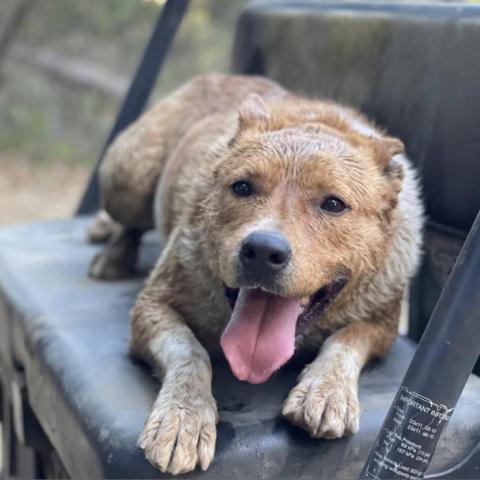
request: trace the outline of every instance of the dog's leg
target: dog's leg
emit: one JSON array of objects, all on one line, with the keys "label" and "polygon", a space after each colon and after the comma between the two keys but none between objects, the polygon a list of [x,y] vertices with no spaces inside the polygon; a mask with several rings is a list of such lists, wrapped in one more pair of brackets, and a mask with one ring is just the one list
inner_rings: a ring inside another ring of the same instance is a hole
[{"label": "dog's leg", "polygon": [[156,187],[168,154],[167,139],[172,136],[172,127],[165,114],[174,116],[175,110],[171,100],[167,98],[129,127],[117,137],[106,153],[99,171],[99,180],[103,209],[93,220],[88,231],[88,240],[93,243],[107,242],[106,246],[91,261],[89,275],[97,279],[115,279],[126,278],[134,273],[142,233],[154,227],[153,210],[153,200]]},{"label": "dog's leg", "polygon": [[91,262],[89,270],[89,276],[96,279],[111,280],[126,278],[134,274],[141,238],[144,232],[143,229],[127,228],[119,224],[115,224],[115,228],[111,231],[108,239],[105,245],[100,252],[95,255]]},{"label": "dog's leg", "polygon": [[299,382],[291,391],[284,405],[282,413],[293,423],[307,430],[313,437],[329,439],[339,438],[357,432],[359,427],[358,379],[364,365],[372,358],[383,355],[396,337],[401,304],[401,299],[395,301],[386,309],[370,320],[353,322],[336,332],[327,339],[316,359],[304,369],[299,378]]},{"label": "dog's leg", "polygon": [[164,99],[121,133],[107,150],[99,171],[99,182],[104,213],[94,219],[89,230],[89,241],[108,241],[106,248],[94,257],[90,266],[90,276],[99,279],[116,279],[126,277],[134,273],[134,269],[139,241],[138,232],[150,230],[154,225],[153,204],[156,187],[169,154],[179,141],[189,125],[193,124],[196,118],[190,111],[190,98],[197,88],[193,85],[184,88]]},{"label": "dog's leg", "polygon": [[211,389],[212,372],[209,355],[186,324],[182,316],[166,302],[174,300],[171,285],[178,285],[179,276],[175,274],[177,266],[163,255],[149,280],[146,287],[139,297],[132,313],[132,329],[131,354],[147,361],[162,376],[162,387],[146,422],[138,444],[145,452],[146,457],[152,465],[164,472],[176,474],[192,471],[198,464],[205,471],[210,464],[214,454],[216,438],[217,408]]},{"label": "dog's leg", "polygon": [[114,234],[119,231],[121,227],[119,223],[115,222],[105,210],[100,210],[95,216],[88,227],[87,234],[87,238],[89,242],[94,244],[107,242],[110,237]]},{"label": "dog's leg", "polygon": [[87,238],[89,242],[94,244],[103,243],[106,245],[92,258],[89,268],[89,277],[101,280],[116,280],[130,277],[135,271],[141,239],[145,229],[127,227],[113,220],[109,214],[104,210],[100,210],[95,216],[88,228],[87,233]]}]

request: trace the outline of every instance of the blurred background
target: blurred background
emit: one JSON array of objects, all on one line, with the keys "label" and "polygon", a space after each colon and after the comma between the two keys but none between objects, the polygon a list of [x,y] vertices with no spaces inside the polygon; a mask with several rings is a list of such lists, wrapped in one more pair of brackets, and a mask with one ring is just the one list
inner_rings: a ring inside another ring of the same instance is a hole
[{"label": "blurred background", "polygon": [[[0,13],[0,227],[34,220],[69,216],[76,208],[90,171],[98,156],[158,14],[166,0],[1,0]],[[165,65],[152,100],[172,90],[197,72],[228,71],[235,21],[246,0],[193,0]]]}]

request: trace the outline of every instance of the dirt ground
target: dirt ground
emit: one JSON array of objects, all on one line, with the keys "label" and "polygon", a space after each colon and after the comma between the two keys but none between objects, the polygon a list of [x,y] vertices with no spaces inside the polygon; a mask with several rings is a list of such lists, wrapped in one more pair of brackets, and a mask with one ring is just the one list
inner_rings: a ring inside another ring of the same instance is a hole
[{"label": "dirt ground", "polygon": [[88,167],[81,165],[71,165],[59,163],[43,164],[37,164],[24,157],[16,155],[0,155],[0,228],[9,225],[47,219],[64,218],[71,216],[77,205],[84,189],[90,172]]}]

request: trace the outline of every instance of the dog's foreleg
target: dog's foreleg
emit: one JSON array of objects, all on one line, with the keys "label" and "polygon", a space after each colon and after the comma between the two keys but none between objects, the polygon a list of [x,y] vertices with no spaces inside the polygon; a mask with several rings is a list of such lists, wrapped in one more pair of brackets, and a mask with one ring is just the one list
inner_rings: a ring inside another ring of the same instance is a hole
[{"label": "dog's foreleg", "polygon": [[161,271],[156,270],[139,298],[133,312],[131,351],[135,356],[139,356],[151,364],[162,377],[162,386],[151,413],[146,422],[138,443],[152,465],[164,472],[176,474],[192,471],[198,464],[204,470],[208,468],[214,454],[216,438],[217,408],[211,389],[212,372],[209,355],[186,324],[181,315],[167,304],[161,301],[163,295],[161,281]]},{"label": "dog's foreleg", "polygon": [[284,405],[282,413],[293,423],[307,430],[313,437],[329,439],[339,438],[357,432],[359,427],[358,379],[362,369],[370,359],[383,355],[396,337],[401,303],[401,299],[396,301],[367,321],[354,321],[336,332],[326,340],[315,360],[302,371],[298,383],[291,391]]}]

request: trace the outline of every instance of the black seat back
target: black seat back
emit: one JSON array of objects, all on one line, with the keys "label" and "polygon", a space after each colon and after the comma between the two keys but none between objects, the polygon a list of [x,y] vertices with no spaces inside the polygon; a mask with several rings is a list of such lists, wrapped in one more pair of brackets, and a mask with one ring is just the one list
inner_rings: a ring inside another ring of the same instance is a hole
[{"label": "black seat back", "polygon": [[290,2],[286,4],[259,2],[250,5],[241,18],[237,29],[233,69],[237,72],[263,74],[273,78],[292,90],[310,95],[329,97],[359,108],[404,141],[409,155],[421,173],[429,221],[426,233],[424,262],[412,290],[410,335],[418,339],[433,308],[458,252],[480,206],[480,6],[461,5],[329,4],[306,2]]}]

